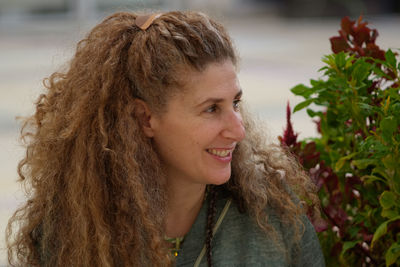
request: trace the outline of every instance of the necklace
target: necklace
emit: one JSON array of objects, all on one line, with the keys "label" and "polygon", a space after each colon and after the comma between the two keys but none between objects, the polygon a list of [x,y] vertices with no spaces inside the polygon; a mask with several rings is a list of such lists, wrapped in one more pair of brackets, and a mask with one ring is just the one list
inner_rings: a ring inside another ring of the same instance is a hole
[{"label": "necklace", "polygon": [[[164,240],[172,244],[173,246],[174,247],[170,248],[170,252],[176,257],[177,257],[181,248],[181,246],[184,240],[185,236],[181,237],[169,238],[171,237],[164,236]],[[206,200],[208,195],[208,193],[210,189],[208,185],[207,185],[204,196],[203,200],[203,204]]]},{"label": "necklace", "polygon": [[183,243],[184,239],[184,237],[168,238],[170,237],[165,236],[164,239],[168,242],[174,245],[172,246],[174,247],[170,248],[170,252],[176,257],[177,257],[181,248],[181,244]]}]

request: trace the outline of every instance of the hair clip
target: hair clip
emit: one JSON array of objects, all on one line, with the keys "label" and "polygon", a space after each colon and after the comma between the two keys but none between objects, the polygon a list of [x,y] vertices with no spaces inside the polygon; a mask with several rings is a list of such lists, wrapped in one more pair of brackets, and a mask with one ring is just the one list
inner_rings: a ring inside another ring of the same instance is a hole
[{"label": "hair clip", "polygon": [[135,20],[135,25],[139,27],[140,29],[145,30],[152,24],[154,20],[161,16],[163,14],[157,13],[155,14],[146,15],[138,16]]}]

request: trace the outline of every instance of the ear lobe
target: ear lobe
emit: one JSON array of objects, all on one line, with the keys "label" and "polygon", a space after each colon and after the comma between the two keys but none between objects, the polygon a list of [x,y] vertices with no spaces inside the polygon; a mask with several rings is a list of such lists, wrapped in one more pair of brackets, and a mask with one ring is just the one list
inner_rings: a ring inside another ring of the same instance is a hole
[{"label": "ear lobe", "polygon": [[152,127],[151,124],[152,113],[148,105],[144,101],[139,99],[135,99],[135,114],[144,133],[147,137],[151,138],[154,136],[154,132]]}]

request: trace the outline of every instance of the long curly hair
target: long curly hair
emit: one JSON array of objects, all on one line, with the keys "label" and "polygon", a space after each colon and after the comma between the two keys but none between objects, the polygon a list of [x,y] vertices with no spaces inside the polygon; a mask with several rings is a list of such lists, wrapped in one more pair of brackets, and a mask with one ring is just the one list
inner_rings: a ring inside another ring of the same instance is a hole
[{"label": "long curly hair", "polygon": [[[21,136],[27,147],[25,157],[19,162],[18,171],[21,180],[27,188],[27,203],[15,212],[7,227],[8,260],[11,265],[48,266],[169,266],[173,264],[163,233],[166,210],[166,178],[152,143],[143,133],[135,113],[135,99],[142,99],[156,112],[163,112],[169,97],[179,92],[183,79],[182,70],[188,68],[198,71],[204,70],[208,64],[229,60],[236,65],[237,57],[230,37],[222,26],[202,13],[192,12],[165,12],[145,31],[135,26],[136,13],[121,12],[111,15],[99,24],[79,43],[75,54],[65,71],[54,73],[43,82],[47,91],[38,98],[34,115],[26,119],[21,131]],[[225,186],[239,207],[254,217],[259,226],[267,232],[272,230],[266,212],[267,205],[276,210],[284,223],[298,226],[296,231],[298,238],[301,234],[301,217],[306,206],[304,200],[312,205],[317,203],[313,185],[294,159],[276,145],[266,144],[263,133],[244,111],[246,137],[238,146],[233,155],[231,179]]]}]

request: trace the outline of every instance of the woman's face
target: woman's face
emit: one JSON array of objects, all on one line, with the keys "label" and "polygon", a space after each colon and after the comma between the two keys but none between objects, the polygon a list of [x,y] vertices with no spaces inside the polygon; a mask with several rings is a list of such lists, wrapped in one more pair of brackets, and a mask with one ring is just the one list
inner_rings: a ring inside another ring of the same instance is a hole
[{"label": "woman's face", "polygon": [[203,72],[192,72],[186,73],[186,80],[184,93],[172,97],[167,104],[166,112],[158,116],[152,116],[150,120],[153,140],[160,157],[168,179],[174,179],[180,182],[187,182],[203,184],[222,184],[229,180],[231,173],[231,167],[232,153],[236,145],[246,136],[239,108],[240,100],[242,92],[236,74],[234,66],[229,60],[223,63],[211,63]]}]

